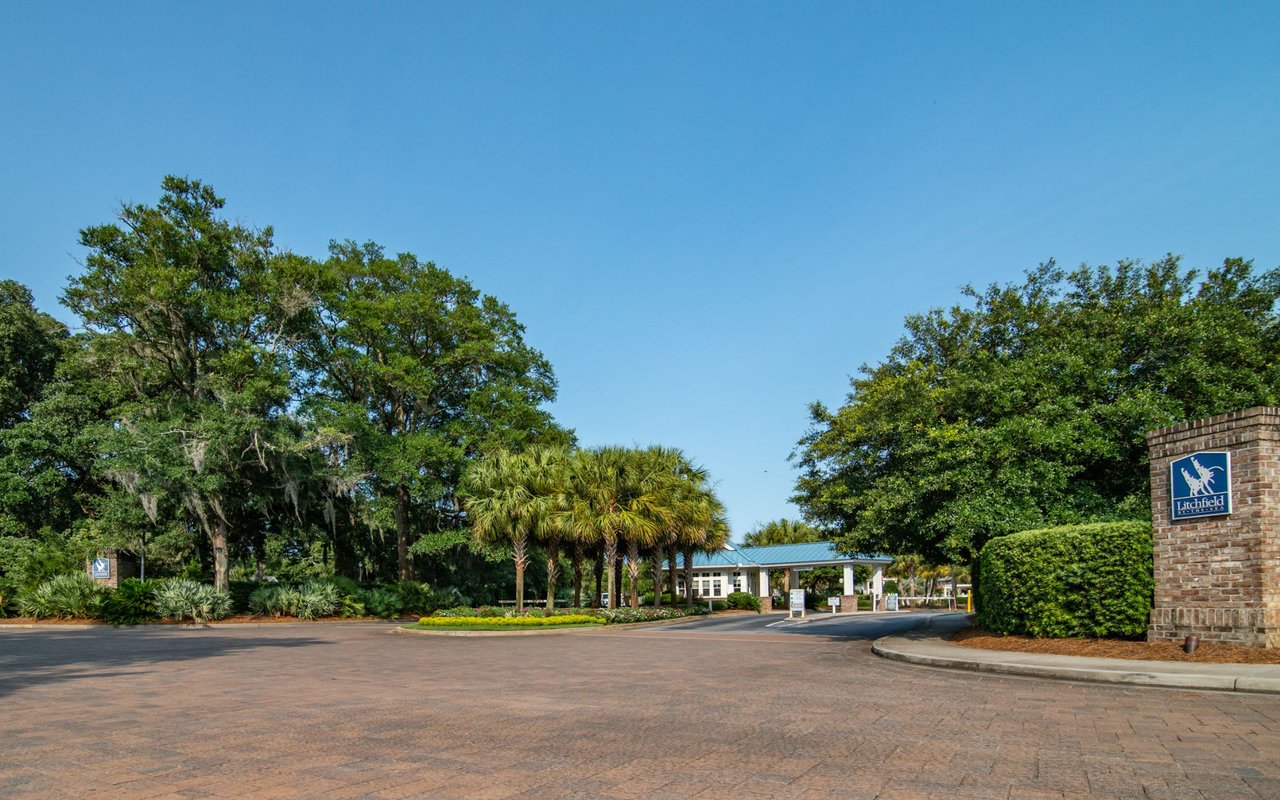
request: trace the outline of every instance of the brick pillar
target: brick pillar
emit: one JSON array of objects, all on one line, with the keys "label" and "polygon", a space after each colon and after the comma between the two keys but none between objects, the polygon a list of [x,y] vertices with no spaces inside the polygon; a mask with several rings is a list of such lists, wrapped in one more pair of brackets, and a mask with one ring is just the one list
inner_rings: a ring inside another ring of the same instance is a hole
[{"label": "brick pillar", "polygon": [[[1261,647],[1280,647],[1280,407],[1256,407],[1149,432],[1146,437],[1150,458],[1154,547],[1155,601],[1148,632],[1148,640],[1181,640],[1186,634],[1196,634],[1204,641],[1222,641]],[[1170,492],[1170,466],[1173,461],[1201,451],[1228,451],[1231,458],[1231,514],[1174,521],[1172,515]]]},{"label": "brick pillar", "polygon": [[[95,557],[85,562],[86,573],[97,583],[114,589],[118,588],[121,581],[125,579],[139,577],[139,560],[134,554],[113,549],[109,550],[98,551]],[[96,577],[94,573],[94,562],[98,559],[106,559],[108,570],[107,577]]]}]

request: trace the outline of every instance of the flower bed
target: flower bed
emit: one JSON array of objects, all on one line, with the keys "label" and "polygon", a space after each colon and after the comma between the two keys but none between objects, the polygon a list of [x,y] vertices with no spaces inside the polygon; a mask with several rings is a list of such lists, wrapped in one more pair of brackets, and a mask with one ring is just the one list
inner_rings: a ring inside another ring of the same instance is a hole
[{"label": "flower bed", "polygon": [[448,619],[468,619],[489,622],[512,619],[519,620],[523,619],[560,621],[568,617],[584,617],[607,624],[619,624],[676,619],[707,614],[705,607],[653,607],[606,609],[567,608],[547,610],[539,608],[528,608],[518,614],[514,608],[486,606],[477,608],[458,607],[436,611],[432,616],[422,618],[431,620]]},{"label": "flower bed", "polygon": [[594,616],[583,614],[566,614],[538,617],[528,616],[494,617],[472,616],[436,616],[420,618],[417,627],[421,628],[442,629],[496,630],[528,628],[547,628],[605,624],[604,620]]}]

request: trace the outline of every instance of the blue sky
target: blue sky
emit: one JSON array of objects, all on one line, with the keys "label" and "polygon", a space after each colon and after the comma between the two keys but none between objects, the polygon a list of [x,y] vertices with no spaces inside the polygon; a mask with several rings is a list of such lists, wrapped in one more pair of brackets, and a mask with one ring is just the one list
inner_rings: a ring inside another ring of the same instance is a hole
[{"label": "blue sky", "polygon": [[71,321],[56,301],[67,275],[78,271],[77,229],[110,220],[120,201],[154,202],[166,172],[202,178],[227,198],[231,217],[275,228],[280,246],[321,257],[330,238],[371,240],[436,261],[510,304],[561,379],[555,413],[586,445],[663,443],[683,448],[712,471],[738,539],[755,524],[797,512],[787,501],[796,475],[786,459],[807,426],[808,402],[840,403],[858,366],[883,359],[909,313],[955,303],[961,283],[1009,282],[1049,257],[1069,266],[1177,253],[1200,269],[1239,255],[1266,269],[1280,264],[1280,50],[1280,6],[1273,3],[448,3],[8,3],[0,27],[0,274],[31,285],[41,308]]}]

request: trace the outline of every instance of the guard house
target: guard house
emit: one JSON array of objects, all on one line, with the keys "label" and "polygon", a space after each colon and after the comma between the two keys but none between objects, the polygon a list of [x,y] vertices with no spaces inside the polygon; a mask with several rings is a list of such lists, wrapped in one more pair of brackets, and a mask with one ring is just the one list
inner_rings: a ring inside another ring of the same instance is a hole
[{"label": "guard house", "polygon": [[[693,562],[693,590],[695,596],[710,599],[724,598],[731,592],[748,592],[767,600],[771,597],[770,574],[780,570],[789,573],[788,586],[799,587],[799,573],[817,567],[841,567],[843,571],[843,596],[852,597],[856,592],[854,568],[857,564],[871,567],[872,573],[869,589],[878,609],[882,592],[884,568],[894,560],[889,556],[870,554],[843,554],[832,541],[748,547],[729,544],[717,552],[695,554]],[[679,568],[677,591],[683,596],[688,596],[684,573],[683,555],[676,560]]]}]

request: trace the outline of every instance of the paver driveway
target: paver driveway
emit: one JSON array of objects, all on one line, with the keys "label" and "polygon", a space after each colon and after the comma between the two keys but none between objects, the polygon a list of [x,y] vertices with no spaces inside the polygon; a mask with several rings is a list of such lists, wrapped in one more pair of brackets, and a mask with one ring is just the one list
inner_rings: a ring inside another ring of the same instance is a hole
[{"label": "paver driveway", "polygon": [[808,636],[641,629],[501,638],[448,638],[389,635],[384,626],[319,624],[185,630],[167,628],[0,631],[0,798],[143,797],[742,798],[1280,798],[1280,701],[1273,697],[1081,685],[923,669],[877,659],[866,642]]}]

